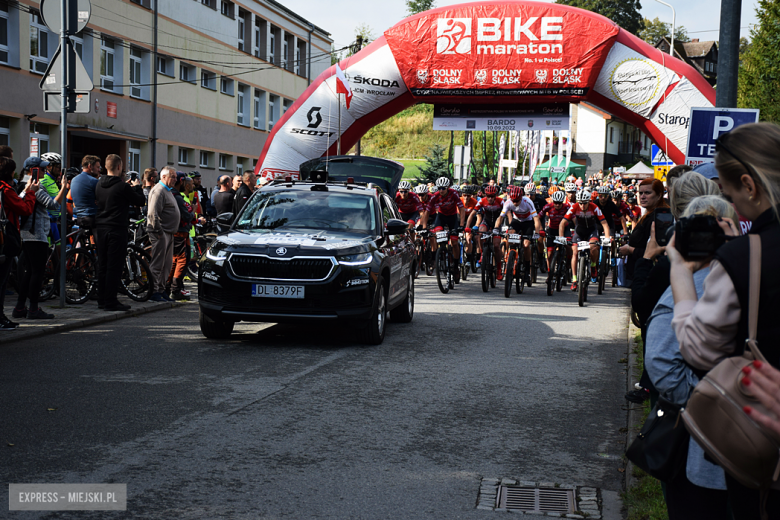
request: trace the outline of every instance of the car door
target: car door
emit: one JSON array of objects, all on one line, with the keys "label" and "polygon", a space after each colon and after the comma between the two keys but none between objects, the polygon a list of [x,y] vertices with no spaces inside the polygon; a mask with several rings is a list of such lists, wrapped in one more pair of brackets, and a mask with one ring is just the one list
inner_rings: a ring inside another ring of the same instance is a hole
[{"label": "car door", "polygon": [[[394,304],[405,295],[406,282],[401,275],[404,266],[402,245],[405,240],[405,235],[386,235],[387,238],[384,243],[384,252],[386,256],[390,270],[389,291],[388,300],[390,304]],[[380,200],[383,222],[383,229],[386,229],[387,222],[391,219],[395,219],[399,218],[393,202],[386,194],[381,194]]]}]

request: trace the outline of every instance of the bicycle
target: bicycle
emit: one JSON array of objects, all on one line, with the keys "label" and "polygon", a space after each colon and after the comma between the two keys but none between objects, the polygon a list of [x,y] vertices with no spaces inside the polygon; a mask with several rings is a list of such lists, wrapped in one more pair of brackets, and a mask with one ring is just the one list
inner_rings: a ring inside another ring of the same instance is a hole
[{"label": "bicycle", "polygon": [[471,257],[473,253],[466,254],[465,249],[465,232],[459,234],[460,256],[461,260],[459,268],[460,270],[460,276],[462,281],[466,281],[469,273],[471,269],[471,265],[469,260],[467,260],[467,256]]},{"label": "bicycle", "polygon": [[548,296],[553,296],[553,288],[560,293],[567,273],[571,266],[567,260],[567,246],[571,246],[571,237],[559,236],[554,238],[555,247],[550,264],[550,269],[548,273],[547,286],[547,292]]},{"label": "bicycle", "polygon": [[[507,241],[507,251],[505,255],[504,268],[504,297],[509,298],[511,294],[512,283],[514,280],[517,294],[522,294],[526,276],[524,263],[522,259],[523,257],[523,239],[526,238],[518,234],[510,233],[506,235]],[[518,262],[520,266],[518,274]]]},{"label": "bicycle", "polygon": [[[540,269],[541,260],[537,245],[536,245],[540,236],[536,231],[531,238],[530,251],[531,249],[530,277],[530,282],[537,283],[537,273]],[[531,283],[528,283],[528,286],[531,287]]]},{"label": "bicycle", "polygon": [[422,229],[417,232],[416,244],[418,255],[419,266],[418,270],[424,270],[427,276],[431,276],[433,273],[435,265],[433,252],[432,251],[430,242],[431,238],[431,232],[426,229]]},{"label": "bicycle", "polygon": [[612,278],[612,287],[616,287],[618,282],[618,274],[617,261],[620,256],[618,253],[619,249],[626,241],[626,235],[617,234],[614,239],[612,243],[612,254],[611,258]]},{"label": "bicycle", "polygon": [[208,221],[205,225],[195,224],[196,236],[192,242],[193,256],[188,260],[187,267],[187,273],[192,280],[197,280],[198,274],[198,264],[200,259],[218,236],[213,230],[213,225]]},{"label": "bicycle", "polygon": [[597,287],[597,294],[601,295],[602,294],[606,284],[606,280],[611,263],[611,252],[612,240],[607,237],[601,237],[599,248],[599,257],[597,273],[598,286]]},{"label": "bicycle", "polygon": [[584,303],[587,302],[587,291],[590,279],[590,243],[587,241],[578,241],[578,303],[580,307],[584,306]]},{"label": "bicycle", "polygon": [[[447,230],[436,232],[436,240],[439,246],[436,252],[435,259],[435,268],[437,283],[441,292],[447,294],[450,290],[454,288],[453,267],[455,265],[450,238],[453,232]],[[454,232],[455,236],[457,236],[457,232]]]},{"label": "bicycle", "polygon": [[483,292],[488,292],[489,288],[496,288],[498,267],[496,259],[495,248],[493,241],[493,235],[489,233],[482,233],[480,238],[482,242],[481,276],[482,286]]}]

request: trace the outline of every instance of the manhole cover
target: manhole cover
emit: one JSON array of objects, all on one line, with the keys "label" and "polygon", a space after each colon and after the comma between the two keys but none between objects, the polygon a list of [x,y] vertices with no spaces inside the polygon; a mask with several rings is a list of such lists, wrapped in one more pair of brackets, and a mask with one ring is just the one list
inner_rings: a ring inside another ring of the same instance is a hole
[{"label": "manhole cover", "polygon": [[498,491],[498,508],[528,512],[538,512],[570,514],[575,512],[575,495],[573,489],[548,488],[540,487],[508,486],[501,485]]}]

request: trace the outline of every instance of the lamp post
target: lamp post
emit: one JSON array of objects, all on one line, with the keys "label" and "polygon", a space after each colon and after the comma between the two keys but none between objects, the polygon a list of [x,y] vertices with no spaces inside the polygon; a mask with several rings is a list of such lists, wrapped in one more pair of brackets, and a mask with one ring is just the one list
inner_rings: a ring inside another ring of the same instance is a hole
[{"label": "lamp post", "polygon": [[671,34],[671,41],[669,53],[670,55],[674,56],[674,39],[675,27],[676,15],[674,7],[672,5],[661,0],[655,0],[662,4],[667,6],[672,9],[673,16]]}]

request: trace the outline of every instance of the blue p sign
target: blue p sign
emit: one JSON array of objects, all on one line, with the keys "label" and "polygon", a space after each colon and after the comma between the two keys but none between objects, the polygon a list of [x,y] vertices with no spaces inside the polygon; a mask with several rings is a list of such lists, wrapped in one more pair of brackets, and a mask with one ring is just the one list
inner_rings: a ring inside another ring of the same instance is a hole
[{"label": "blue p sign", "polygon": [[721,135],[729,132],[740,125],[758,122],[759,109],[694,108],[692,108],[691,113],[686,154],[686,164],[693,166],[705,163],[714,162],[715,150],[715,143]]}]

